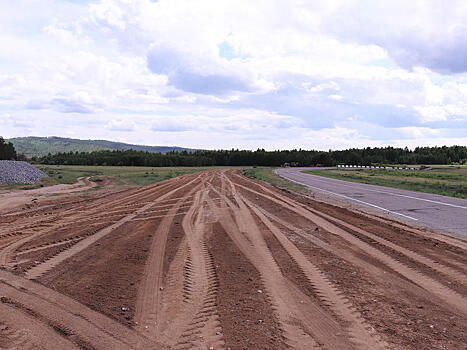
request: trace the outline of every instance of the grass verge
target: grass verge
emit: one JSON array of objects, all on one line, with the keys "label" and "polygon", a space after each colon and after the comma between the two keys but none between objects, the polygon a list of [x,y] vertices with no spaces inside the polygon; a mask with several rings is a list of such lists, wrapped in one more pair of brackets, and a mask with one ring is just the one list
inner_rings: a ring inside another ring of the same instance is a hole
[{"label": "grass verge", "polygon": [[461,198],[467,198],[467,169],[460,167],[453,167],[449,168],[443,167],[434,167],[430,170],[417,170],[413,171],[399,170],[382,170],[378,169],[362,170],[345,170],[341,169],[319,170],[311,170],[305,171],[305,173],[354,182],[370,184],[436,194]]},{"label": "grass verge", "polygon": [[292,191],[299,192],[307,192],[306,188],[303,186],[286,180],[278,176],[273,173],[274,167],[258,167],[256,168],[249,168],[243,169],[243,175],[247,176],[270,183],[278,187],[287,189]]}]

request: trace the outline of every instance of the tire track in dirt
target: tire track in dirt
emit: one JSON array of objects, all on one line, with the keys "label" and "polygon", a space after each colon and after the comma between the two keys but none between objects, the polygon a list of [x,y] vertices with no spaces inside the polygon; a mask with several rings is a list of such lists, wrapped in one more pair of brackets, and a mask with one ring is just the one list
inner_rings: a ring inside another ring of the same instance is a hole
[{"label": "tire track in dirt", "polygon": [[[323,209],[316,208],[315,202],[310,203],[310,199],[314,201],[313,197],[303,194],[293,193],[307,200],[307,205],[300,201],[305,208],[327,218],[342,227],[343,226],[355,232],[368,237],[371,241],[378,241],[372,237],[377,237],[381,239],[378,243],[390,249],[395,251],[400,255],[404,255],[411,260],[415,262],[426,266],[435,271],[449,278],[465,285],[467,281],[465,266],[467,249],[467,242],[439,233],[430,233],[387,219],[359,212],[356,220],[352,223],[348,219],[352,213],[347,210],[340,207],[336,207],[329,204],[325,204]],[[453,255],[456,258],[464,258],[461,264],[452,261]],[[440,255],[438,247],[442,249]],[[362,220],[365,217],[367,221]],[[433,250],[437,250],[436,254]],[[328,208],[332,210],[325,210]]]},{"label": "tire track in dirt", "polygon": [[[14,242],[0,250],[0,265],[6,265],[16,249],[46,234],[52,230],[62,227],[64,219],[69,221],[72,226],[78,221],[76,217],[72,217],[64,218],[64,212],[60,212],[60,214],[46,219],[39,218],[39,222],[18,226],[20,227],[9,227],[10,230],[26,229],[30,229],[34,227],[36,232],[19,241]],[[68,256],[63,252],[58,255],[60,256],[50,257],[54,259],[47,260],[47,269],[43,271],[39,264],[36,269],[41,273],[51,268],[52,265],[55,266],[56,261],[63,261],[62,257],[68,258]],[[96,213],[89,213],[80,206],[66,212],[72,213],[77,212],[79,216],[87,215],[88,216],[92,216]],[[163,186],[155,189],[157,191],[174,185],[169,182]],[[114,224],[113,228],[117,227],[127,221],[124,217],[121,221]],[[144,188],[139,191],[146,195],[148,191],[148,189]],[[38,226],[46,229],[46,231],[42,230],[38,232],[37,231]],[[111,203],[107,203],[107,206],[115,205],[115,201]],[[82,244],[79,246],[85,248],[89,245]],[[87,242],[93,243],[93,239],[91,237]],[[149,192],[153,191],[153,187],[150,187]],[[75,253],[81,249],[75,248]],[[121,201],[125,201],[124,197]],[[54,224],[46,224],[49,222]]]},{"label": "tire track in dirt", "polygon": [[80,349],[74,343],[63,337],[51,327],[45,325],[26,313],[16,310],[12,307],[6,306],[9,304],[0,303],[0,313],[2,316],[0,323],[0,333],[7,337],[7,344],[0,343],[0,348],[3,349],[54,350],[71,349]]},{"label": "tire track in dirt", "polygon": [[91,344],[93,349],[149,349],[155,347],[155,343],[113,320],[88,308],[72,299],[36,283],[0,270],[0,301],[5,304],[13,305],[21,312],[27,312],[40,322],[50,325],[76,343]]},{"label": "tire track in dirt", "polygon": [[[84,222],[91,220],[94,221],[99,218],[103,217],[107,218],[119,211],[123,211],[133,212],[138,209],[153,202],[149,196],[160,196],[161,191],[175,187],[175,184],[167,183],[162,185],[157,184],[153,186],[145,187],[130,196],[126,196],[126,191],[120,192],[118,198],[111,201],[105,201],[101,203],[90,205],[85,202],[83,206],[71,209],[64,212],[60,213],[60,220],[59,224],[63,225]],[[105,213],[104,215],[95,215],[100,212]],[[126,216],[123,212],[120,216]],[[144,198],[144,202],[140,201]]]},{"label": "tire track in dirt", "polygon": [[62,241],[54,243],[48,244],[23,250],[18,251],[16,255],[17,257],[34,252],[35,252],[47,249],[54,247],[65,245],[69,245],[68,248],[71,248],[71,244],[72,245],[83,239],[83,238],[79,237],[81,238],[66,239]]},{"label": "tire track in dirt", "polygon": [[[63,251],[41,264],[36,265],[26,272],[26,277],[30,279],[37,279],[45,273],[65,260],[82,251],[103,237],[109,234],[119,227],[135,218],[158,203],[158,200],[164,200],[181,189],[193,183],[196,179],[196,178],[183,185],[166,193],[151,203],[147,204],[133,213],[127,216],[115,223],[80,241],[69,249]],[[1,260],[2,253],[0,253],[0,264]]]},{"label": "tire track in dirt", "polygon": [[[24,333],[14,341],[20,349],[28,348],[35,349],[42,346],[45,349],[61,349],[65,348],[76,349],[82,349],[85,342],[63,326],[45,318],[37,314],[29,308],[21,304],[6,297],[0,297],[0,309],[8,313],[5,318],[11,321],[16,321],[15,327],[19,327],[20,333]],[[21,332],[25,328],[28,332]],[[43,346],[37,344],[38,340]]]},{"label": "tire track in dirt", "polygon": [[359,258],[358,256],[347,251],[331,245],[317,237],[312,234],[308,233],[301,229],[271,213],[263,208],[256,206],[258,210],[271,220],[279,224],[285,228],[291,231],[303,239],[324,250],[346,261],[363,269],[377,277],[381,275],[381,270],[375,266]]},{"label": "tire track in dirt", "polygon": [[161,319],[158,330],[159,334],[159,339],[166,344],[172,340],[172,344],[176,342],[178,336],[169,334],[165,335],[165,330],[170,327],[170,321],[177,317],[184,307],[184,303],[190,300],[188,279],[190,274],[191,264],[189,257],[188,245],[185,237],[183,237],[180,243],[173,259],[168,267],[166,279],[161,298],[161,310],[160,308]]},{"label": "tire track in dirt", "polygon": [[259,293],[258,290],[264,291],[265,287],[261,282],[261,275],[238,248],[218,222],[212,224],[213,231],[208,240],[208,251],[213,255],[218,283],[217,302],[217,308],[222,328],[222,332],[227,348],[236,349],[265,349],[284,350],[288,348],[284,341],[283,332],[267,297],[267,293]]},{"label": "tire track in dirt", "polygon": [[[323,241],[319,238],[295,226],[291,223],[284,220],[260,207],[256,206],[261,212],[271,220],[276,222],[282,226],[286,230],[292,232],[301,238],[326,251],[357,267],[358,267],[367,272],[376,279],[382,281],[388,280],[389,276],[382,277],[380,268],[362,259],[358,255],[354,253],[353,248],[349,251],[335,245],[327,244],[329,243]],[[430,292],[420,287],[415,285],[411,282],[396,275],[392,275],[391,280],[397,285],[399,289],[405,289],[414,293],[428,300],[432,299]]]},{"label": "tire track in dirt", "polygon": [[4,239],[0,241],[0,250],[16,241],[17,237],[13,236],[12,236],[8,238],[4,238]]},{"label": "tire track in dirt", "polygon": [[[372,240],[377,242],[397,252],[406,256],[416,262],[424,265],[442,274],[467,286],[467,277],[465,273],[440,262],[439,259],[433,259],[425,251],[426,257],[414,250],[392,242],[381,234],[371,233],[368,229],[364,229],[348,222],[326,213],[326,212],[312,207],[306,206],[299,202],[296,202],[301,206],[323,217],[362,235],[366,236]],[[462,250],[467,251],[467,242],[459,240],[449,236],[434,233],[430,235],[418,229],[406,226],[402,224],[378,217],[373,216],[363,213],[362,215],[373,221],[378,221],[390,225],[406,232],[412,233],[418,238],[422,237],[434,242],[439,241],[448,244],[448,246],[455,247]],[[315,200],[312,197],[302,194],[297,194],[307,199]],[[265,190],[260,184],[247,180],[248,181]],[[269,189],[269,193],[272,193]]]},{"label": "tire track in dirt", "polygon": [[331,233],[339,236],[350,243],[358,247],[398,273],[435,295],[456,310],[460,311],[467,316],[467,300],[461,295],[426,275],[400,262],[351,234],[343,230],[329,221],[309,211],[309,208],[305,208],[286,197],[272,191],[258,184],[254,184],[262,189],[271,195],[264,194],[237,183],[234,185],[246,190],[269,199],[274,202],[296,213],[301,215]]},{"label": "tire track in dirt", "polygon": [[[183,227],[188,245],[189,259],[186,268],[186,299],[183,307],[177,318],[180,321],[171,323],[183,331],[174,347],[176,349],[200,348],[205,346],[217,349],[225,348],[225,344],[222,338],[222,330],[220,326],[216,300],[218,287],[216,273],[212,257],[208,251],[206,244],[206,239],[209,234],[208,231],[212,228],[206,221],[204,204],[207,193],[203,187],[202,192],[197,193],[195,201],[182,222]],[[169,334],[174,334],[173,326],[165,331]]]},{"label": "tire track in dirt", "polygon": [[[374,336],[367,331],[371,328],[363,323],[363,319],[354,315],[357,311],[349,307],[350,302],[341,296],[336,289],[322,273],[319,269],[312,265],[304,255],[259,211],[255,211],[252,207],[254,213],[260,215],[260,219],[286,250],[299,267],[305,274],[319,296],[334,313],[350,324],[347,328],[349,339],[356,347],[356,349],[383,349],[384,347]],[[242,210],[246,210],[247,200],[238,193],[230,179],[226,178],[226,180],[232,188],[233,195]]]},{"label": "tire track in dirt", "polygon": [[[157,183],[153,185],[146,186],[129,196],[124,195],[127,191],[120,192],[119,197],[114,200],[104,202],[94,206],[79,209],[78,213],[79,215],[86,214],[86,216],[93,216],[97,210],[108,213],[117,210],[134,210],[134,206],[139,208],[144,205],[156,202],[160,204],[168,202],[173,199],[167,199],[166,193],[171,193],[172,195],[187,184],[197,180],[202,175],[198,174],[194,175],[191,174],[187,176],[183,176]],[[154,209],[158,207],[158,205],[154,205]]]},{"label": "tire track in dirt", "polygon": [[[293,320],[291,320],[289,314],[284,307],[279,307],[281,301],[274,292],[274,288],[271,280],[278,275],[270,272],[269,274],[277,275],[271,277],[263,275],[269,270],[255,256],[256,254],[250,242],[243,235],[239,230],[237,225],[231,216],[228,207],[227,198],[223,198],[225,201],[218,206],[208,198],[206,199],[211,210],[216,216],[218,221],[232,241],[247,259],[255,268],[258,272],[262,281],[265,286],[265,290],[260,292],[266,294],[267,301],[271,304],[272,310],[280,325],[280,332],[284,334],[287,345],[293,348],[298,339],[300,345],[296,349],[320,349],[317,342],[308,334],[304,333],[299,325],[295,325]],[[281,276],[276,280],[283,282]]]},{"label": "tire track in dirt", "polygon": [[[446,276],[451,279],[463,284],[467,287],[467,276],[461,272],[450,267],[442,264],[409,249],[400,246],[388,240],[355,226],[335,217],[333,217],[321,211],[311,208],[306,207],[306,209],[311,211],[323,217],[328,220],[338,224],[367,237],[372,240],[381,244],[397,252],[406,256],[414,261],[424,265]],[[299,230],[294,229],[295,232],[305,239],[310,240],[310,236],[305,234]],[[313,243],[320,245],[323,249],[323,245],[316,242]],[[275,218],[274,221],[280,220],[279,218]],[[290,223],[286,223],[285,226],[290,225]],[[453,264],[457,264],[454,261]]]},{"label": "tire track in dirt", "polygon": [[[157,331],[159,324],[158,320],[160,316],[161,292],[163,289],[163,269],[164,257],[167,239],[170,227],[176,214],[180,207],[184,204],[185,200],[199,189],[204,179],[200,179],[201,183],[197,185],[177,201],[162,220],[154,236],[150,249],[150,254],[147,260],[143,280],[140,285],[136,303],[136,308],[135,319],[138,324],[137,329],[155,340],[157,336]],[[179,190],[194,182],[197,178],[178,188]],[[162,199],[167,199],[167,195]],[[174,190],[170,195],[177,191]]]},{"label": "tire track in dirt", "polygon": [[324,275],[322,271],[310,262],[303,254],[267,217],[250,202],[243,198],[246,203],[273,234],[300,268],[306,276],[309,282],[317,292],[321,300],[328,305],[333,312],[344,320],[349,323],[348,330],[353,342],[357,344],[357,348],[371,350],[382,349],[386,346],[376,336],[374,332],[370,332],[370,328],[355,308],[351,304],[328,278]]},{"label": "tire track in dirt", "polygon": [[411,250],[400,246],[360,228],[339,219],[330,216],[325,213],[309,208],[309,210],[319,215],[328,220],[330,220],[343,226],[351,230],[361,234],[383,245],[396,251],[421,264],[423,264],[440,273],[467,286],[467,276],[445,265],[438,263]]},{"label": "tire track in dirt", "polygon": [[147,217],[139,218],[132,219],[131,221],[142,221],[155,220],[160,218],[164,218],[170,216],[174,217],[177,216],[185,215],[187,213],[185,212],[178,212],[174,214],[159,215]]},{"label": "tire track in dirt", "polygon": [[85,201],[82,203],[83,205],[78,207],[74,206],[62,214],[64,215],[71,215],[75,213],[91,213],[101,211],[105,211],[110,208],[113,209],[139,203],[139,199],[147,198],[149,194],[157,193],[162,190],[172,187],[176,185],[175,181],[159,182],[152,185],[146,186],[139,188],[120,191],[113,194],[117,197],[109,201],[106,197],[97,199],[91,202]]},{"label": "tire track in dirt", "polygon": [[[155,194],[157,196],[159,192],[168,188],[172,188],[176,187],[180,179],[178,178],[164,183],[162,182],[136,189],[131,189],[113,193],[96,198],[84,199],[77,198],[73,201],[65,202],[62,206],[66,204],[74,204],[71,208],[59,211],[59,214],[52,215],[54,211],[62,208],[52,204],[53,210],[49,213],[40,213],[36,215],[28,216],[27,220],[34,221],[29,224],[24,224],[25,219],[22,218],[20,227],[12,224],[8,225],[8,229],[26,229],[32,225],[37,226],[37,219],[41,222],[54,222],[55,226],[57,220],[69,219],[70,223],[74,223],[77,218],[73,215],[77,214],[79,218],[83,216],[94,216],[98,209],[104,211],[109,208],[114,209],[122,207],[127,208],[135,205],[140,207],[147,203],[141,204],[141,199],[148,199],[147,196]],[[28,214],[22,211],[13,215],[18,216]],[[44,219],[44,215],[51,215],[50,218]],[[44,209],[40,207],[35,210],[39,212]],[[129,202],[131,197],[134,202]],[[110,201],[108,197],[114,197]],[[45,205],[48,207],[51,205]]]},{"label": "tire track in dirt", "polygon": [[135,218],[145,210],[151,208],[152,204],[149,204],[111,225],[80,241],[68,249],[52,257],[46,261],[33,267],[26,272],[26,277],[30,279],[36,279],[40,277],[45,273],[67,259],[87,248],[94,243],[103,237],[109,234],[119,227]]},{"label": "tire track in dirt", "polygon": [[[53,227],[56,228],[68,223],[72,225],[82,221],[85,222],[89,220],[95,221],[97,209],[104,211],[109,208],[114,209],[121,207],[134,212],[135,209],[130,207],[137,206],[136,210],[149,202],[143,204],[138,199],[147,199],[148,194],[153,194],[170,187],[174,187],[175,185],[171,183],[167,183],[162,186],[158,183],[138,190],[132,189],[111,194],[110,196],[116,196],[118,197],[109,201],[107,196],[92,200],[91,198],[91,202],[99,202],[90,205],[89,200],[77,200],[72,208],[60,211],[59,214],[54,215],[46,221],[54,222]],[[130,202],[128,198],[134,197],[138,196],[132,200],[135,202]],[[128,193],[137,192],[132,195],[127,197]],[[85,217],[93,217],[93,219],[89,219]],[[126,203],[122,205],[118,205],[121,203]],[[38,218],[43,221],[45,219]]]},{"label": "tire track in dirt", "polygon": [[18,231],[17,232],[13,232],[1,235],[0,236],[0,240],[7,239],[15,236],[27,234],[31,234],[30,232]]},{"label": "tire track in dirt", "polygon": [[[157,337],[162,338],[164,343],[172,347],[176,344],[187,325],[193,318],[200,300],[199,288],[203,291],[204,274],[202,257],[198,248],[203,232],[197,232],[205,228],[200,226],[199,217],[195,223],[195,215],[198,211],[201,203],[200,197],[201,185],[199,190],[194,195],[194,200],[182,220],[182,228],[184,232],[184,241],[179,250],[178,259],[176,259],[169,265],[169,271],[177,268],[173,265],[182,262],[184,278],[182,282],[183,290],[183,294],[178,296],[183,298],[184,303],[178,305],[178,310],[174,313],[168,313],[167,310],[175,303],[181,300],[174,301],[170,296],[171,290],[163,288],[161,294],[160,312],[159,321],[156,326]],[[195,233],[198,242],[193,243]],[[169,274],[166,284],[171,283]],[[169,298],[169,304],[163,303]],[[179,268],[177,272],[182,272]],[[192,277],[195,275],[197,280]]]},{"label": "tire track in dirt", "polygon": [[[96,231],[91,231],[91,232],[83,234],[75,235],[65,238],[56,240],[50,243],[44,243],[37,245],[33,246],[25,247],[24,246],[16,250],[17,254],[18,255],[25,254],[31,252],[49,248],[55,246],[72,242],[77,242],[89,236],[93,235]],[[111,221],[110,224],[114,223],[115,222]]]},{"label": "tire track in dirt", "polygon": [[[117,222],[118,221],[112,220],[108,220],[106,221],[88,225],[84,227],[80,226],[74,228],[74,226],[57,229],[48,229],[44,231],[41,231],[41,235],[35,239],[23,244],[23,245],[15,250],[16,255],[22,251],[42,246],[49,245],[69,240],[76,238],[85,238],[93,235],[103,229]],[[50,256],[46,257],[50,259]]]},{"label": "tire track in dirt", "polygon": [[[246,208],[239,197],[233,194],[237,202],[242,207],[236,207],[227,197],[223,198],[235,217],[235,222],[230,215],[230,211],[209,203],[211,208],[216,214],[220,223],[234,242],[260,273],[261,277],[264,282],[268,296],[286,337],[286,343],[290,346],[297,349],[318,349],[322,346],[327,349],[353,349],[345,332],[336,320],[283,276],[264,240],[250,213]],[[242,227],[248,231],[240,231]],[[240,222],[245,223],[240,226]]]},{"label": "tire track in dirt", "polygon": [[38,232],[11,243],[0,251],[0,266],[5,266],[9,262],[11,254],[18,248],[24,244],[42,235],[42,232]]},{"label": "tire track in dirt", "polygon": [[[466,340],[465,333],[466,318],[459,313],[453,313],[452,309],[430,293],[390,269],[347,242],[321,229],[316,230],[315,225],[278,205],[255,195],[242,190],[242,194],[259,208],[265,208],[276,216],[283,219],[277,225],[311,262],[321,270],[345,295],[371,326],[375,328],[379,336],[390,344],[390,349],[463,349]],[[297,276],[296,270],[284,256],[286,252],[263,224],[260,228],[267,239],[267,243],[285,274],[291,278],[306,291],[310,290],[303,277]],[[317,236],[330,250],[314,247]],[[347,254],[336,254],[334,251]]]},{"label": "tire track in dirt", "polygon": [[[58,199],[52,216],[49,208],[36,211],[33,218],[17,216],[13,222],[0,224],[0,255],[13,244],[25,239],[2,259],[17,262],[17,273],[27,268],[36,260],[48,259],[43,265],[63,254],[73,252],[73,258],[63,260],[38,281],[63,293],[0,269],[0,314],[8,312],[26,332],[0,316],[0,346],[28,348],[142,349],[228,349],[282,349],[286,347],[297,349],[357,350],[385,348],[386,344],[378,339],[384,336],[390,349],[449,348],[449,344],[462,345],[465,299],[444,300],[456,295],[452,288],[459,288],[465,261],[460,250],[441,243],[439,247],[414,236],[406,245],[400,238],[401,232],[377,232],[375,222],[353,220],[346,214],[313,203],[311,212],[304,201],[270,188],[236,175],[232,170],[216,170],[169,181],[163,186],[95,198],[90,194],[73,208],[71,203],[61,209]],[[127,223],[86,246],[74,251],[78,245],[113,225],[115,219],[124,219],[134,215]],[[440,282],[457,275],[451,289]],[[441,257],[444,248],[451,252],[444,261]],[[37,335],[42,333],[46,343],[37,343]],[[366,324],[370,324],[379,332],[375,335]],[[435,261],[439,256],[442,263],[432,268]],[[131,196],[131,203],[124,202],[127,195]],[[125,327],[136,325],[136,331]]]},{"label": "tire track in dirt", "polygon": [[[455,247],[465,250],[467,250],[467,241],[456,237],[453,237],[447,234],[443,234],[426,232],[420,229],[414,227],[410,227],[404,224],[384,218],[376,216],[371,216],[365,213],[361,212],[360,214],[367,217],[392,226],[415,234],[432,240],[433,239],[443,242]],[[300,195],[308,199],[314,199],[306,195]]]},{"label": "tire track in dirt", "polygon": [[31,233],[36,233],[40,229],[53,227],[55,225],[51,224],[58,218],[54,217],[52,218],[43,219],[36,222],[29,223],[27,224],[23,223],[20,225],[8,224],[6,228],[0,228],[3,233],[3,237],[11,235],[20,235],[26,233],[26,234]]}]

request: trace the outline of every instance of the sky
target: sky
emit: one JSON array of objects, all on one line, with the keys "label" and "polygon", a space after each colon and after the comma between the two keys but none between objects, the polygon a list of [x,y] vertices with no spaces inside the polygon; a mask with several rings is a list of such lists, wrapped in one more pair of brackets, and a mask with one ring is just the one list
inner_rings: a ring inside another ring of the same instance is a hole
[{"label": "sky", "polygon": [[463,0],[231,0],[92,0],[0,0],[0,135],[6,138],[25,136],[57,136],[87,139],[103,139],[147,145],[171,145],[208,149],[337,149],[384,146],[409,147],[443,145],[467,145],[467,1]]}]

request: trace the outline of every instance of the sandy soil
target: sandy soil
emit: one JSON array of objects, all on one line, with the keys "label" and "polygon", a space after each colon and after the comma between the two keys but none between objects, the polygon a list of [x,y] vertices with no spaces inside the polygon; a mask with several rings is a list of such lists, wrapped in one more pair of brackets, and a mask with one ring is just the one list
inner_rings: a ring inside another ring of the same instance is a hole
[{"label": "sandy soil", "polygon": [[0,349],[343,349],[465,349],[467,341],[467,243],[441,234],[431,234],[387,220],[364,215],[277,189],[270,185],[244,177],[237,170],[210,170],[124,191],[62,196],[27,207],[23,206],[3,212],[0,221]]},{"label": "sandy soil", "polygon": [[0,192],[0,212],[6,209],[11,209],[18,206],[27,204],[31,206],[37,205],[44,197],[57,194],[63,194],[84,191],[98,186],[98,183],[89,180],[89,178],[79,178],[75,184],[61,184],[50,186],[29,190],[22,190],[6,191]]}]

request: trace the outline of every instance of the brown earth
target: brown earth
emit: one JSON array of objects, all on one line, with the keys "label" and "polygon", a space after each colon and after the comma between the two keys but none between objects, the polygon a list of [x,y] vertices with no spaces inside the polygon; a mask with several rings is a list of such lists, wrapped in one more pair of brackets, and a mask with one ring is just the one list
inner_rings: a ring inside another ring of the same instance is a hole
[{"label": "brown earth", "polygon": [[2,211],[0,218],[0,349],[369,349],[467,349],[467,242],[450,237],[423,231],[306,198],[242,176],[238,170],[211,170],[167,180],[157,184],[115,192],[106,190],[62,196]]},{"label": "brown earth", "polygon": [[[79,178],[75,184],[60,184],[28,190],[6,190],[0,191],[0,211],[10,208],[22,205],[32,206],[36,205],[49,195],[65,194],[69,193],[85,191],[96,187],[99,185],[97,182],[91,181],[89,177]],[[102,186],[107,186],[109,181],[104,181],[99,184]]]}]

